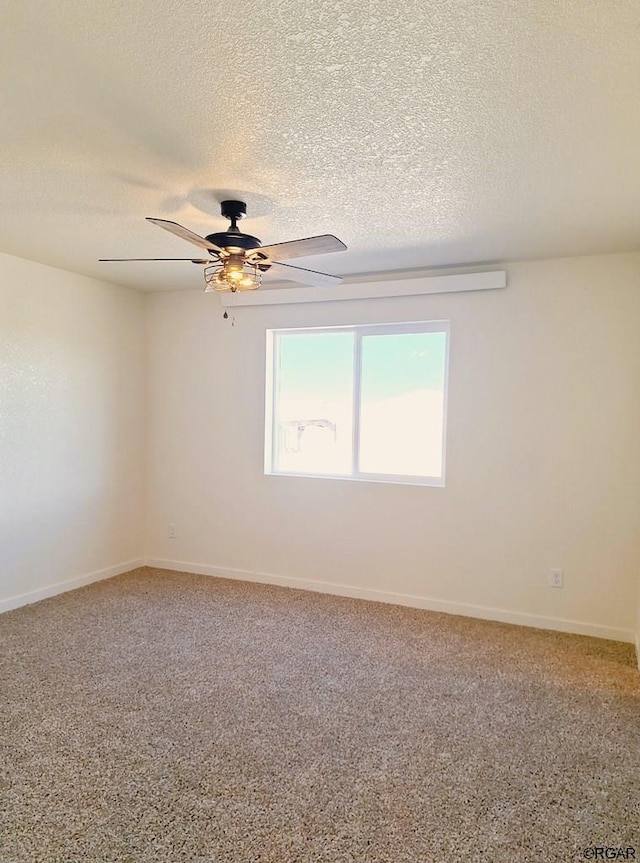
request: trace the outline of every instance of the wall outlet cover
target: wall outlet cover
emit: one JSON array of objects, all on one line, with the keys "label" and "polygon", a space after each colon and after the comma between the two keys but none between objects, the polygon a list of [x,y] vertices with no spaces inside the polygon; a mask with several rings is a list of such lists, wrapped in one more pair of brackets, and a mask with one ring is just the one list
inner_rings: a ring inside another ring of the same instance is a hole
[{"label": "wall outlet cover", "polygon": [[562,569],[551,569],[549,575],[549,586],[556,588],[562,588],[564,585],[564,573]]}]

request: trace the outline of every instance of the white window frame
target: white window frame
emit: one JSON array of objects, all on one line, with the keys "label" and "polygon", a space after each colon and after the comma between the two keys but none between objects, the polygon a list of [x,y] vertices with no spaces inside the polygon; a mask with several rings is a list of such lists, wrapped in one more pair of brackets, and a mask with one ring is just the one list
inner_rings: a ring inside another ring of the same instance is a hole
[{"label": "white window frame", "polygon": [[[266,331],[265,437],[265,454],[264,469],[265,475],[283,477],[298,477],[441,487],[445,486],[450,334],[450,322],[445,320],[384,324],[332,326],[327,327],[270,329]],[[442,475],[437,477],[427,477],[407,475],[362,473],[359,469],[359,448],[361,400],[362,338],[368,335],[395,335],[430,332],[445,333],[445,361],[444,374],[442,448]],[[352,413],[353,421],[353,470],[351,474],[317,474],[276,470],[277,432],[274,428],[276,405],[279,337],[292,334],[303,335],[332,332],[352,332],[354,336],[353,399]]]}]

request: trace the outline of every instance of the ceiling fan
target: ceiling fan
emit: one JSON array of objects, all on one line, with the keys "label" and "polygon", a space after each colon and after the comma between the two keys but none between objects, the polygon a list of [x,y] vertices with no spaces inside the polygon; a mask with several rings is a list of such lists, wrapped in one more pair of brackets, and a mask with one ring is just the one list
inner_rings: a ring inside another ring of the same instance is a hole
[{"label": "ceiling fan", "polygon": [[259,239],[240,231],[236,223],[246,216],[246,205],[243,201],[227,200],[220,203],[222,216],[230,221],[229,229],[203,237],[174,222],[155,218],[146,218],[152,223],[208,251],[211,257],[206,259],[174,258],[99,259],[102,262],[129,261],[177,261],[182,260],[205,266],[205,291],[231,292],[253,290],[260,287],[263,273],[269,270],[285,279],[314,286],[329,286],[338,284],[343,280],[339,277],[283,263],[281,259],[291,259],[346,250],[346,245],[335,236],[328,234],[264,246]]}]

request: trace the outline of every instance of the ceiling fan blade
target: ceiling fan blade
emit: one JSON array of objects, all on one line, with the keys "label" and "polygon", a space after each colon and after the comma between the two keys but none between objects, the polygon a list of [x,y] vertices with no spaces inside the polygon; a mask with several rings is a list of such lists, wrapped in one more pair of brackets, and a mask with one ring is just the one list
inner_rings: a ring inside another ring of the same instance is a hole
[{"label": "ceiling fan blade", "polygon": [[341,277],[327,274],[278,262],[273,262],[269,269],[269,273],[276,273],[286,279],[314,286],[323,287],[327,287],[336,285],[343,281]]},{"label": "ceiling fan blade", "polygon": [[199,264],[210,264],[216,260],[211,258],[207,259],[175,258],[134,258],[132,259],[99,259],[99,262],[116,262],[139,261],[188,261]]},{"label": "ceiling fan blade", "polygon": [[222,251],[217,247],[205,239],[186,228],[172,221],[148,217],[146,220],[204,249],[217,252]]},{"label": "ceiling fan blade", "polygon": [[275,258],[285,260],[341,251],[346,250],[346,245],[335,236],[329,234],[260,247],[257,251],[271,259]]}]

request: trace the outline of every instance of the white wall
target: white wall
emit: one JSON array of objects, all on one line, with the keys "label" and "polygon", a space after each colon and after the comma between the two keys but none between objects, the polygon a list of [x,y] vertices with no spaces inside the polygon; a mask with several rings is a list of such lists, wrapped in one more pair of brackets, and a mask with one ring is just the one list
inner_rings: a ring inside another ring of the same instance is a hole
[{"label": "white wall", "polygon": [[[70,586],[137,565],[141,556],[142,484],[147,450],[146,553],[155,562],[264,580],[271,579],[438,608],[632,640],[640,628],[636,615],[640,561],[640,254],[509,264],[509,289],[497,292],[239,309],[234,327],[224,321],[218,299],[198,293],[141,294],[10,256],[0,254],[0,609],[53,592],[62,581]],[[443,489],[263,476],[264,334],[267,327],[361,323],[451,318],[452,330],[447,487]],[[145,304],[149,331],[147,362],[150,421],[145,444],[144,342]],[[551,566],[566,569],[565,590],[546,588],[546,573]],[[176,523],[177,539],[168,538],[168,523]]]},{"label": "white wall", "polygon": [[7,255],[0,255],[0,610],[55,592],[54,586],[67,581],[70,586],[135,565],[141,555],[141,510],[144,419],[143,382],[144,299],[136,292]]},{"label": "white wall", "polygon": [[[332,592],[407,594],[411,604],[633,640],[635,628],[637,576],[640,569],[640,254],[510,264],[506,291],[237,309],[235,327],[224,321],[216,297],[193,292],[148,295],[149,420],[146,552],[153,560],[203,571],[238,570],[237,575],[260,579],[281,576],[311,581]],[[448,435],[447,486],[443,489],[263,475],[264,356],[266,328],[430,319],[451,319],[451,356]],[[565,568],[565,589],[550,589],[546,584],[549,567]],[[176,523],[177,539],[168,538],[168,523]]]}]

